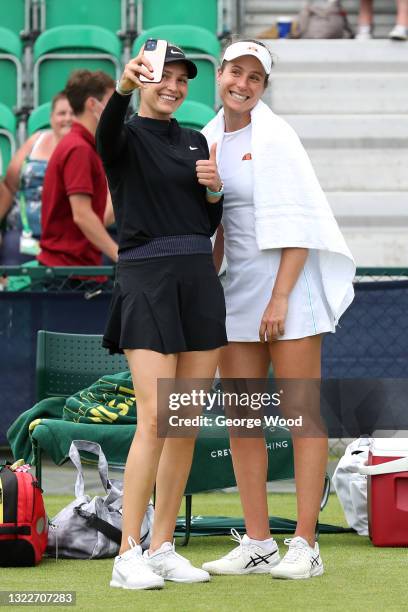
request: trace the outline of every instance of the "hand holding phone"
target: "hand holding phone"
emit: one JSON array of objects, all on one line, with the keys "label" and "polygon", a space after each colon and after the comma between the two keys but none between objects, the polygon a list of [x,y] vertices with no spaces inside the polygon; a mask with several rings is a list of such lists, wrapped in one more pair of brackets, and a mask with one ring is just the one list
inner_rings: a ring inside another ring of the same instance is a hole
[{"label": "hand holding phone", "polygon": [[159,83],[162,79],[163,71],[167,49],[167,41],[159,39],[148,39],[144,46],[144,55],[149,61],[153,69],[153,79],[147,79],[142,73],[140,76],[140,81],[145,82]]},{"label": "hand holding phone", "polygon": [[148,39],[137,56],[129,61],[126,65],[123,73],[120,79],[119,84],[122,91],[129,92],[137,88],[144,88],[146,83],[157,83],[161,81],[167,47],[167,41],[163,40]]}]

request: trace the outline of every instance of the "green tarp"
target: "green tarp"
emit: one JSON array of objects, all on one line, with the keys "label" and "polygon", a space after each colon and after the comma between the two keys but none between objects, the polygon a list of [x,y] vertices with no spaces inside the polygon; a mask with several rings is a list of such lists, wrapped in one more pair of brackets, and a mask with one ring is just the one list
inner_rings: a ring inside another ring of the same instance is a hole
[{"label": "green tarp", "polygon": [[[232,528],[234,528],[241,534],[246,533],[244,519],[236,517],[212,516],[192,516],[190,536],[229,535]],[[294,533],[296,528],[296,521],[289,519],[278,517],[270,517],[269,521],[270,525],[270,529],[272,533]],[[354,533],[354,529],[328,524],[319,523],[319,533],[327,534],[332,533]],[[175,536],[185,536],[185,518],[178,517],[175,532]]]}]

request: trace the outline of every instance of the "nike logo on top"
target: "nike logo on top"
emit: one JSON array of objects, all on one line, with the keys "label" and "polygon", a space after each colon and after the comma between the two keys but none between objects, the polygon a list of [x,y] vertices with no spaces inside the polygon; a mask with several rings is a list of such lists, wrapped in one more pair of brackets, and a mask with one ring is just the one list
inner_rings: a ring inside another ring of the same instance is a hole
[{"label": "nike logo on top", "polygon": [[170,49],[170,53],[173,54],[182,54],[182,52],[180,51],[175,51],[172,49]]},{"label": "nike logo on top", "polygon": [[196,150],[199,148],[197,147],[195,147],[189,146],[190,150],[193,150],[191,151]]}]

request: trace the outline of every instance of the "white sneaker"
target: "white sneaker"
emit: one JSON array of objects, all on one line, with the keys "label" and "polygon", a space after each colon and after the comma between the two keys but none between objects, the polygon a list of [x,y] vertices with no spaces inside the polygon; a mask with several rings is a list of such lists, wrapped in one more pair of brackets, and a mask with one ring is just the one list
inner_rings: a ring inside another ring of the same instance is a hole
[{"label": "white sneaker", "polygon": [[211,574],[222,575],[222,574],[239,575],[253,573],[269,573],[274,565],[278,564],[280,560],[278,547],[275,541],[271,552],[266,552],[264,548],[253,543],[246,534],[242,538],[235,529],[231,529],[232,539],[240,544],[222,558],[214,561],[204,563],[202,567]]},{"label": "white sneaker", "polygon": [[324,571],[323,563],[319,553],[319,547],[316,541],[314,549],[310,547],[308,543],[304,538],[298,536],[292,539],[285,539],[284,543],[289,545],[289,550],[278,565],[271,570],[271,574],[273,578],[291,579],[304,579],[317,576],[322,575]]},{"label": "white sneaker", "polygon": [[373,37],[373,26],[371,25],[359,25],[358,28],[355,38],[357,40],[371,40]]},{"label": "white sneaker", "polygon": [[110,586],[127,589],[161,589],[164,585],[164,581],[162,577],[154,573],[146,563],[143,557],[141,546],[136,544],[135,540],[130,535],[128,541],[131,548],[121,555],[115,557]]},{"label": "white sneaker", "polygon": [[405,25],[396,24],[389,34],[389,38],[393,40],[402,41],[407,41],[408,39],[408,27],[404,26]]},{"label": "white sneaker", "polygon": [[161,547],[151,554],[147,551],[144,552],[144,558],[146,563],[155,574],[157,574],[166,580],[182,583],[187,583],[208,582],[210,579],[208,572],[193,566],[188,559],[175,552],[175,546],[170,542],[164,542]]}]

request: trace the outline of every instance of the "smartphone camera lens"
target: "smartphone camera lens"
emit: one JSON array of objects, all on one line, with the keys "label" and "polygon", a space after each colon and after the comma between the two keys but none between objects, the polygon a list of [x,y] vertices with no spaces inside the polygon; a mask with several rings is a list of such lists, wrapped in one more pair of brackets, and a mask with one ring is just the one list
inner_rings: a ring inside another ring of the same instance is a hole
[{"label": "smartphone camera lens", "polygon": [[146,43],[145,49],[151,51],[155,50],[157,46],[157,40],[153,39],[148,39]]}]

